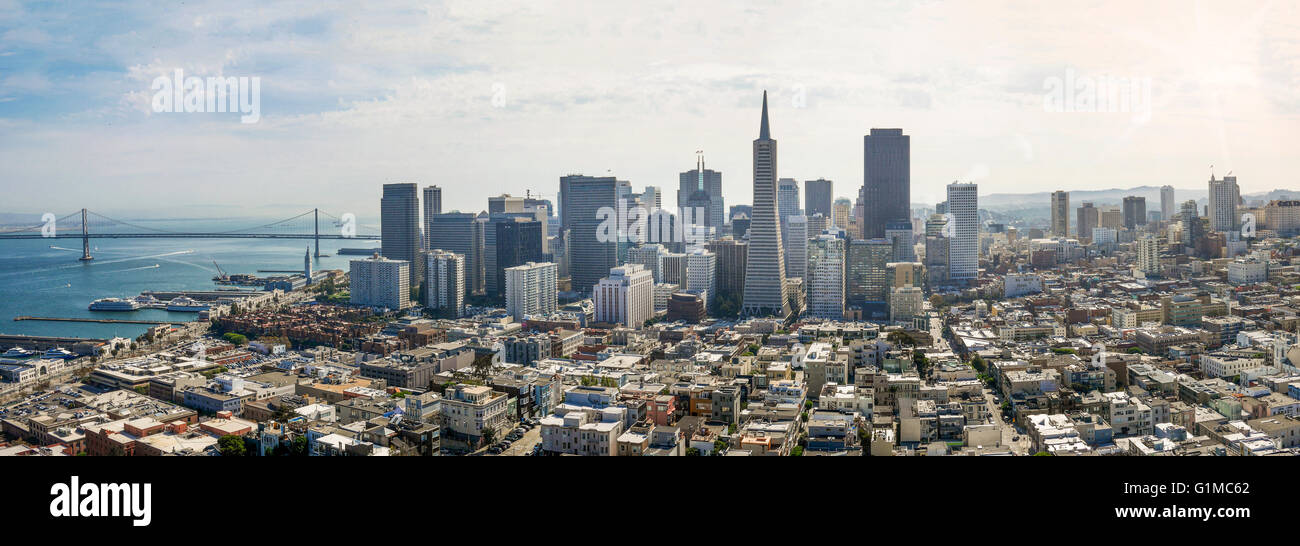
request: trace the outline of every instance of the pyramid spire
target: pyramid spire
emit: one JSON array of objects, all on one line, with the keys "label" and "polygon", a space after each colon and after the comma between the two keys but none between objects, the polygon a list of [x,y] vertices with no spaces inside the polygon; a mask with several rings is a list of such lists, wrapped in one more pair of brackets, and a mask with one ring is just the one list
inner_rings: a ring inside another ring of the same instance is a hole
[{"label": "pyramid spire", "polygon": [[767,102],[767,94],[764,89],[763,96],[762,114],[759,139],[770,139]]}]

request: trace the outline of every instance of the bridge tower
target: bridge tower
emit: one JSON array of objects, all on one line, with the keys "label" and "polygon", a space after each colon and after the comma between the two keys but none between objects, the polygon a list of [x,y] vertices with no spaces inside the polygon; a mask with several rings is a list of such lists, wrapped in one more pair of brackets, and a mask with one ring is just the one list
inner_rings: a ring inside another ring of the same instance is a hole
[{"label": "bridge tower", "polygon": [[317,207],[314,211],[314,227],[315,257],[321,257],[319,245],[320,238],[319,229],[319,210]]},{"label": "bridge tower", "polygon": [[83,255],[78,261],[88,262],[94,259],[90,253],[87,219],[87,209],[83,208],[81,211],[81,223],[83,247]]}]

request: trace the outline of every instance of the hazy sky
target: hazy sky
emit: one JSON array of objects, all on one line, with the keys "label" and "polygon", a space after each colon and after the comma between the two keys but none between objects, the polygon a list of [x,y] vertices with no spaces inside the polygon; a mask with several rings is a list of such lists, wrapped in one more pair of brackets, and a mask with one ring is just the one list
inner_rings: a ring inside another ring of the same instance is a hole
[{"label": "hazy sky", "polygon": [[[1218,174],[1234,170],[1245,192],[1298,187],[1300,131],[1300,10],[1294,2],[1077,2],[1069,4],[1036,2],[515,2],[345,3],[226,1],[132,2],[112,8],[57,2],[0,2],[0,212],[99,210],[201,215],[294,213],[316,206],[337,213],[375,214],[385,181],[442,185],[446,209],[482,210],[489,195],[534,190],[553,198],[563,173],[613,174],[637,187],[659,184],[672,204],[678,172],[694,167],[694,150],[704,149],[709,167],[722,170],[727,204],[751,201],[751,141],[757,136],[761,92],[768,89],[781,177],[833,179],[837,196],[854,196],[862,180],[862,136],[872,127],[901,127],[912,137],[912,201],[933,203],[952,180],[980,182],[982,193],[1163,185],[1203,189],[1213,163]],[[180,68],[189,76],[260,77],[261,120],[242,124],[237,114],[153,112],[151,82]],[[1086,100],[1060,109],[1044,104],[1053,92],[1088,95],[1078,77],[1150,81],[1150,112],[1088,112]]]}]

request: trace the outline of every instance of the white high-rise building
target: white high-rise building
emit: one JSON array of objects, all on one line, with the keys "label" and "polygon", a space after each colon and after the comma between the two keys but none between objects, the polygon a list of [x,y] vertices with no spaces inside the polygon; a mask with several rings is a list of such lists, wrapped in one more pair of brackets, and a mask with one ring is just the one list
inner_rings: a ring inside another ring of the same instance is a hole
[{"label": "white high-rise building", "polygon": [[845,240],[832,234],[822,234],[808,243],[807,276],[805,286],[807,291],[806,306],[808,316],[837,320],[842,319],[845,306],[845,275],[846,253]]},{"label": "white high-rise building", "polygon": [[385,258],[376,254],[370,258],[350,261],[350,300],[352,304],[395,310],[405,309],[412,305],[410,297],[410,262]]},{"label": "white high-rise building", "polygon": [[759,137],[753,141],[753,210],[751,224],[748,231],[749,247],[746,264],[741,313],[752,316],[775,315],[783,318],[789,316],[791,311],[787,298],[784,259],[777,199],[777,141],[771,138],[767,108],[767,98],[764,92],[763,106]]},{"label": "white high-rise building", "polygon": [[663,282],[663,276],[660,267],[662,258],[668,254],[667,248],[660,244],[652,243],[650,244],[645,244],[629,249],[627,263],[633,263],[642,265],[651,271],[656,282]]},{"label": "white high-rise building", "polygon": [[448,316],[455,318],[463,316],[464,306],[466,260],[463,255],[438,249],[425,253],[426,263],[425,297],[424,306],[429,309],[439,311]]},{"label": "white high-rise building", "polygon": [[1177,206],[1174,187],[1170,185],[1161,186],[1160,197],[1162,221],[1169,222],[1174,221],[1177,211]]},{"label": "white high-rise building", "polygon": [[711,307],[711,300],[715,297],[716,281],[717,255],[712,252],[701,248],[697,248],[690,251],[687,255],[687,291],[701,295],[707,309]]},{"label": "white high-rise building", "polygon": [[523,265],[505,268],[506,300],[506,307],[511,317],[520,322],[530,315],[544,315],[557,311],[557,291],[558,269],[556,264],[549,262],[529,262]]},{"label": "white high-rise building", "polygon": [[807,274],[807,258],[809,233],[807,216],[801,215],[793,215],[786,218],[786,236],[784,242],[786,255],[785,259],[786,273],[786,278],[804,278]]},{"label": "white high-rise building", "polygon": [[627,326],[639,330],[646,321],[654,315],[654,282],[652,274],[640,264],[627,264],[611,269],[609,276],[600,279],[593,289],[593,299],[596,321]]},{"label": "white high-rise building", "polygon": [[1150,234],[1144,234],[1138,240],[1136,245],[1137,255],[1136,264],[1136,269],[1144,274],[1151,275],[1160,273],[1159,246],[1158,241],[1154,235]]},{"label": "white high-rise building", "polygon": [[954,222],[953,236],[949,246],[950,281],[974,280],[978,275],[979,244],[978,185],[974,183],[959,183],[955,182],[947,186],[948,210]]},{"label": "white high-rise building", "polygon": [[1208,214],[1211,230],[1219,232],[1227,232],[1235,230],[1239,220],[1237,216],[1237,205],[1240,199],[1240,192],[1235,176],[1226,176],[1217,181],[1212,177],[1209,182],[1209,199]]}]

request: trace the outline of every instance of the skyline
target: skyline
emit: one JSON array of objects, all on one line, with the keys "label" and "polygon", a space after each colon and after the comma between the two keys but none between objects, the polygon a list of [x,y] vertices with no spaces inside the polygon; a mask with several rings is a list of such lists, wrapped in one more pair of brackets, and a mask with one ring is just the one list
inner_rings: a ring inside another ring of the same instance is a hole
[{"label": "skyline", "polygon": [[[1289,67],[1300,61],[1300,47],[1289,40],[1299,20],[1294,6],[1195,7],[1108,5],[1071,18],[1031,5],[1009,19],[998,10],[949,5],[730,8],[674,5],[648,15],[596,6],[588,17],[617,23],[596,24],[471,4],[452,3],[424,9],[358,13],[334,7],[232,9],[219,17],[210,5],[161,10],[91,8],[64,15],[58,5],[0,6],[0,127],[10,200],[6,212],[43,211],[51,195],[80,194],[102,210],[143,211],[158,201],[185,215],[242,208],[245,213],[301,207],[340,208],[359,202],[364,216],[383,183],[413,182],[447,189],[444,210],[483,210],[475,192],[457,192],[457,179],[519,196],[532,189],[554,200],[560,176],[577,172],[670,189],[703,148],[710,167],[723,172],[727,203],[751,202],[748,158],[753,98],[768,88],[786,152],[781,178],[834,180],[836,197],[853,197],[862,183],[861,138],[873,128],[898,127],[913,137],[913,203],[938,203],[949,181],[977,182],[988,193],[1008,193],[1049,178],[1053,189],[1083,190],[1167,184],[1194,189],[1215,173],[1236,172],[1244,194],[1289,187],[1294,164],[1284,147],[1299,135],[1300,95]],[[193,76],[261,77],[261,121],[242,125],[236,115],[149,112],[150,80],[178,68]],[[1152,78],[1151,119],[1141,124],[1125,113],[1049,112],[1043,106],[1048,82],[1071,75]],[[751,25],[781,20],[765,40],[755,40]],[[249,207],[230,193],[256,194],[262,203]],[[1111,42],[1094,39],[1100,27],[1116,27]],[[844,58],[846,50],[864,56],[864,67]],[[618,52],[618,66],[601,61]]]}]

